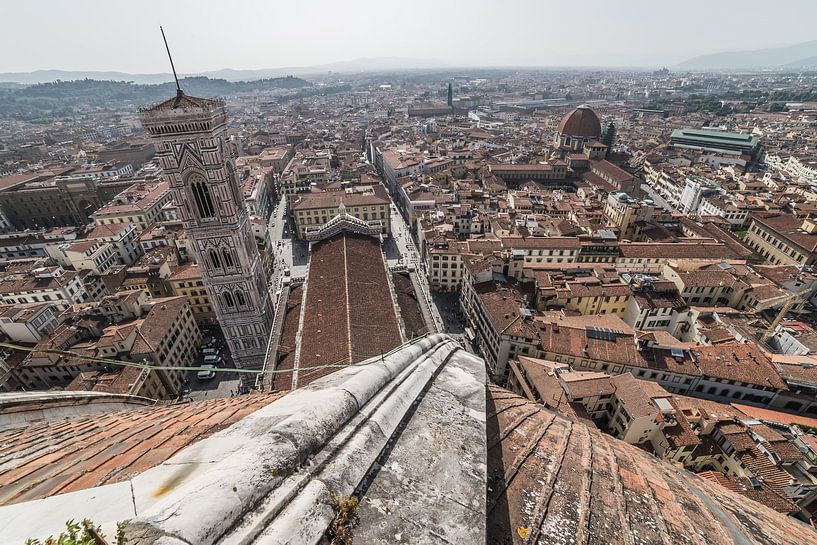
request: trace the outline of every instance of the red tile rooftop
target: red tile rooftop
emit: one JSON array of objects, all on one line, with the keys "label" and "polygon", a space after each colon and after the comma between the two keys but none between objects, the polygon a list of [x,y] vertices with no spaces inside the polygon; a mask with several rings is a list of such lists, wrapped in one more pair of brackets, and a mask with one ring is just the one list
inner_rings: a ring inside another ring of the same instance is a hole
[{"label": "red tile rooftop", "polygon": [[295,196],[290,202],[292,211],[330,208],[337,208],[342,202],[347,208],[362,206],[387,205],[390,201],[385,189],[379,186],[374,186],[372,192],[368,193],[347,193],[344,191],[334,191],[322,193],[306,193]]},{"label": "red tile rooftop", "polygon": [[717,483],[725,488],[765,505],[781,513],[790,513],[798,511],[798,507],[762,483],[760,488],[756,488],[748,479],[729,476],[715,471],[705,471],[698,473],[698,476]]},{"label": "red tile rooftop", "polygon": [[549,163],[523,164],[502,163],[498,164],[490,164],[489,168],[491,172],[533,172],[548,171],[553,169],[553,165]]},{"label": "red tile rooftop", "polygon": [[276,399],[283,394],[257,394],[176,405],[120,410],[106,413],[72,417],[48,422],[35,422],[23,427],[0,430],[0,505],[22,502],[126,480],[163,462],[185,447],[217,432]]},{"label": "red tile rooftop", "polygon": [[[305,293],[306,307],[302,326],[298,368],[330,364],[352,364],[386,352],[402,343],[385,266],[377,238],[358,235],[342,234],[317,244],[313,247]],[[298,372],[297,387],[302,387],[310,382],[335,370],[329,368],[314,371]]]},{"label": "red tile rooftop", "polygon": [[731,545],[743,543],[802,545],[817,543],[817,536],[813,528],[720,485],[658,460],[643,451],[571,419],[563,417],[496,386],[488,386],[486,425],[488,456],[487,515],[487,545],[507,545],[520,543],[649,544]]},{"label": "red tile rooftop", "polygon": [[[303,295],[303,287],[299,285],[291,288],[289,296],[286,302],[284,322],[278,346],[276,370],[282,371],[294,369],[295,361],[297,336]],[[282,372],[274,375],[273,380],[273,390],[279,391],[292,389],[293,372]]]},{"label": "red tile rooftop", "polygon": [[817,418],[812,418],[804,416],[791,414],[783,412],[740,404],[732,402],[731,406],[747,416],[751,418],[768,421],[784,425],[790,425],[794,424],[817,428]]}]

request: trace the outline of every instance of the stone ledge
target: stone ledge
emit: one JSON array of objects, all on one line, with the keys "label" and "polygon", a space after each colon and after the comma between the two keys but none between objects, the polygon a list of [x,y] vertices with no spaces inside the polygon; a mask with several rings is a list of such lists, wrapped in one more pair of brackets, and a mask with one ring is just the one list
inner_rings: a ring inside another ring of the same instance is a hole
[{"label": "stone ledge", "polygon": [[[484,365],[445,335],[434,334],[406,344],[381,360],[380,355],[365,365],[356,365],[336,372],[284,396],[245,417],[229,427],[190,446],[163,463],[124,482],[0,508],[0,528],[22,528],[29,537],[42,537],[59,531],[65,520],[90,518],[112,536],[116,522],[128,519],[127,533],[130,545],[147,545],[284,543],[296,538],[299,543],[318,543],[332,518],[331,497],[351,495],[373,470],[376,475],[380,455],[402,441],[412,449],[415,438],[401,438],[407,424],[430,391],[445,397],[452,410],[470,424],[484,425]],[[443,416],[438,402],[429,401],[427,416],[440,428]],[[484,466],[484,438],[471,445]],[[15,524],[21,518],[32,523]]]},{"label": "stone ledge", "polygon": [[[136,501],[169,485],[174,488],[142,510],[129,525],[146,537],[137,539],[134,544],[157,544],[160,536],[173,537],[190,544],[264,542],[274,535],[283,535],[293,519],[300,521],[297,531],[299,543],[318,543],[332,517],[329,501],[333,495],[350,495],[372,465],[403,417],[440,367],[459,347],[444,335],[433,335],[406,346],[383,359],[374,358],[370,364],[341,370],[282,398],[245,418],[230,428],[187,449],[160,466],[134,478]],[[303,495],[309,491],[320,497],[320,505]]]}]

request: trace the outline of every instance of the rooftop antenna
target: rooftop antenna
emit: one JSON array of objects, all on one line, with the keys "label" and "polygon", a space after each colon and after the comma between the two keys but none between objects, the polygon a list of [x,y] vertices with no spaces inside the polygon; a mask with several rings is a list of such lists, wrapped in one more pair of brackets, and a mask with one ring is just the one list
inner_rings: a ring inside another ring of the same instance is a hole
[{"label": "rooftop antenna", "polygon": [[177,89],[177,96],[180,96],[184,94],[182,89],[181,89],[180,85],[172,58],[163,28],[160,24],[160,30],[162,34],[164,42],[170,62],[173,74]]}]

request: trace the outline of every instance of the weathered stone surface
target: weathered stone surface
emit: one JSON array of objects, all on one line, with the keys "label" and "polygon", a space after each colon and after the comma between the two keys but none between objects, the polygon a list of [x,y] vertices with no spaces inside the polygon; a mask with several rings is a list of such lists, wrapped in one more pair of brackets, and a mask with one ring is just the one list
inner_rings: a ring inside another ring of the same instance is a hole
[{"label": "weathered stone surface", "polygon": [[[138,518],[129,524],[156,529],[156,535],[174,536],[190,543],[248,543],[252,542],[317,543],[332,517],[326,514],[332,497],[351,495],[390,443],[414,445],[414,438],[401,427],[404,419],[416,416],[422,407],[424,420],[441,429],[457,424],[451,418],[463,417],[477,430],[480,421],[472,415],[478,402],[469,399],[476,392],[483,392],[485,379],[480,362],[477,373],[466,373],[450,360],[461,349],[441,334],[423,339],[383,359],[375,359],[367,365],[341,370],[285,397],[286,403],[268,405],[236,425],[183,452],[158,468],[138,477],[138,496],[146,497],[151,485],[156,487],[158,474],[173,486],[159,484],[162,496],[139,512]],[[439,403],[424,405],[421,401],[440,384],[458,395],[441,390],[448,403],[461,406],[458,416]],[[484,444],[470,440],[480,467],[484,467]],[[144,537],[134,543],[154,543],[153,537]],[[447,466],[445,474],[458,481],[457,475]],[[463,476],[472,473],[470,465],[464,465]]]},{"label": "weathered stone surface", "polygon": [[[443,335],[432,335],[362,366],[346,368],[272,402],[134,478],[118,484],[116,490],[101,487],[13,506],[20,521],[57,530],[67,513],[76,518],[88,516],[111,532],[115,521],[132,516],[127,527],[129,545],[182,545],[319,544],[334,515],[332,498],[354,495],[360,499],[360,523],[354,530],[355,544],[518,544],[586,544],[792,545],[817,544],[814,529],[674,466],[656,460],[647,453],[486,382],[484,362]],[[0,542],[17,530],[7,508],[0,508]],[[104,499],[104,505],[89,503],[96,495]]]}]

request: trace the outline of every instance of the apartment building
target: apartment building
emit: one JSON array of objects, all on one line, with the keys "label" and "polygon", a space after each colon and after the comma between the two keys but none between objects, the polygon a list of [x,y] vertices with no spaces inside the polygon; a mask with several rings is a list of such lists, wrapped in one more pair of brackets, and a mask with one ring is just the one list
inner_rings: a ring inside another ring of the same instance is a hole
[{"label": "apartment building", "polygon": [[329,179],[329,174],[331,167],[332,155],[331,150],[298,150],[289,162],[280,178],[280,184],[281,194],[292,195],[310,191],[313,186],[319,186],[325,184]]},{"label": "apartment building", "polygon": [[196,322],[202,324],[210,324],[215,322],[215,314],[206,288],[203,281],[201,273],[197,264],[186,264],[180,266],[173,272],[169,278],[169,282],[175,295],[186,297]]},{"label": "apartment building", "polygon": [[35,343],[55,329],[60,321],[60,309],[55,303],[47,302],[46,303],[12,304],[0,306],[0,331],[13,342]]},{"label": "apartment building", "polygon": [[704,477],[712,479],[778,511],[808,519],[817,499],[817,480],[813,458],[817,450],[798,427],[786,424],[794,419],[801,424],[812,420],[748,406],[723,404],[672,394],[654,382],[638,379],[629,373],[613,376],[604,373],[575,371],[567,364],[527,357],[509,361],[512,372],[508,382],[509,389],[529,399],[577,420],[591,420],[596,427],[628,443],[639,446],[659,457],[681,465],[693,472],[705,471]]},{"label": "apartment building", "polygon": [[685,308],[684,302],[681,298],[676,285],[668,280],[647,278],[634,278],[628,282],[632,290],[632,296],[628,300],[622,319],[634,329],[642,331],[673,331],[682,315]]},{"label": "apartment building", "polygon": [[521,276],[522,268],[537,263],[572,263],[577,261],[581,247],[581,241],[576,237],[502,237],[502,246],[509,251],[513,259],[511,276]]},{"label": "apartment building", "polygon": [[552,306],[561,304],[565,309],[577,312],[583,315],[605,315],[610,314],[623,317],[629,307],[629,303],[633,296],[633,291],[631,287],[623,283],[609,282],[610,283],[577,281],[564,283],[564,291],[560,293],[557,289],[556,299],[548,304]]},{"label": "apartment building", "polygon": [[93,213],[91,217],[97,225],[124,224],[133,224],[139,234],[152,223],[162,218],[162,208],[172,200],[168,182],[139,182],[132,185],[117,195],[109,202]]},{"label": "apartment building", "polygon": [[9,232],[0,237],[0,261],[19,260],[17,259],[42,257],[47,256],[49,247],[73,241],[77,239],[78,229],[71,227],[58,227],[49,229],[20,231]]},{"label": "apartment building", "polygon": [[264,167],[268,167],[276,174],[281,174],[284,170],[294,154],[294,148],[290,145],[280,145],[262,150],[257,159],[260,165]]},{"label": "apartment building", "polygon": [[47,302],[53,302],[63,310],[74,304],[87,302],[93,300],[83,281],[84,275],[76,271],[67,270],[60,266],[43,266],[36,264],[18,267],[7,270],[0,281],[0,300],[7,304],[23,304]]},{"label": "apartment building", "polygon": [[558,362],[565,362],[580,370],[599,371],[611,374],[632,373],[634,377],[655,381],[672,393],[680,393],[729,403],[737,400],[767,407],[786,385],[766,354],[752,343],[727,342],[719,345],[690,348],[676,345],[668,346],[649,338],[637,340],[623,328],[600,328],[590,325],[573,323],[568,326],[553,321],[539,327],[540,348],[533,355]]},{"label": "apartment building", "polygon": [[660,273],[667,262],[675,260],[683,261],[691,267],[698,267],[720,263],[739,264],[746,264],[746,256],[736,250],[726,243],[707,240],[699,241],[661,242],[652,243],[642,242],[621,242],[618,246],[619,255],[615,258],[615,265],[617,269],[633,273],[654,274]]},{"label": "apartment building", "polygon": [[390,215],[390,206],[391,202],[385,191],[379,186],[365,186],[339,191],[330,191],[319,193],[300,194],[290,200],[290,210],[295,220],[296,231],[298,238],[304,239],[308,229],[321,228],[340,213],[341,206],[345,209],[345,213],[365,222],[378,222],[382,234],[387,235],[391,234]]},{"label": "apartment building", "polygon": [[632,239],[634,234],[635,223],[641,221],[646,221],[652,219],[655,211],[652,201],[640,201],[623,192],[613,192],[608,195],[606,202],[604,213],[612,225],[616,226],[620,233],[619,238],[624,239]]},{"label": "apartment building", "polygon": [[116,254],[117,262],[122,265],[129,265],[135,262],[144,253],[140,247],[138,238],[139,232],[135,225],[126,223],[118,224],[97,225],[91,231],[86,234],[86,239],[110,243],[113,247]]},{"label": "apartment building", "polygon": [[738,229],[744,226],[747,220],[750,210],[748,206],[735,203],[722,196],[706,197],[702,198],[698,211],[699,216],[715,216],[725,218],[731,225],[733,229]]},{"label": "apartment building", "polygon": [[117,256],[114,246],[110,243],[93,240],[82,240],[70,244],[63,248],[66,259],[74,270],[81,271],[90,271],[98,275],[106,273],[110,267],[117,263]]},{"label": "apartment building", "polygon": [[[173,297],[154,300],[143,306],[128,305],[129,294],[118,294],[101,305],[90,305],[64,317],[65,321],[37,342],[39,348],[69,352],[73,355],[67,355],[50,352],[32,352],[10,371],[14,382],[24,389],[45,389],[71,386],[71,389],[84,389],[83,384],[114,380],[115,376],[131,376],[119,369],[110,370],[110,366],[87,358],[121,359],[141,363],[147,362],[156,366],[189,367],[195,363],[200,333],[185,297]],[[178,370],[152,370],[155,376],[142,375],[141,371],[133,377],[136,391],[154,398],[171,398],[180,394],[186,373]],[[119,307],[117,314],[109,311],[115,306]]]},{"label": "apartment building", "polygon": [[498,275],[495,280],[490,262],[481,258],[474,259],[466,257],[464,262],[465,266],[460,297],[460,301],[468,326],[466,334],[482,354],[495,381],[502,384],[506,380],[508,372],[508,361],[520,355],[535,355],[538,342],[537,332],[531,320],[532,315],[528,308],[529,294],[522,290],[520,283],[513,279]]},{"label": "apartment building", "polygon": [[381,153],[377,150],[375,163],[382,165],[382,171],[387,187],[392,194],[397,194],[399,190],[399,184],[398,179],[422,173],[425,157],[421,154],[411,152],[397,151],[384,151]]},{"label": "apartment building", "polygon": [[449,291],[459,289],[462,281],[464,264],[463,263],[463,256],[469,253],[467,242],[447,241],[441,240],[426,244],[424,248],[426,253],[426,266],[428,274],[429,287],[434,290]]},{"label": "apartment building", "polygon": [[722,190],[719,185],[708,179],[702,176],[687,176],[684,182],[678,207],[681,212],[687,215],[698,215],[702,200],[706,199],[712,199],[722,194]]},{"label": "apartment building", "polygon": [[817,259],[817,219],[811,218],[801,219],[789,214],[766,214],[752,213],[749,217],[748,229],[745,238],[746,244],[767,260],[773,264],[794,264],[813,265]]},{"label": "apartment building", "polygon": [[243,156],[236,160],[239,187],[242,193],[244,205],[249,214],[268,219],[271,211],[272,201],[272,193],[274,186],[274,173],[272,167],[263,166],[257,156]]}]

